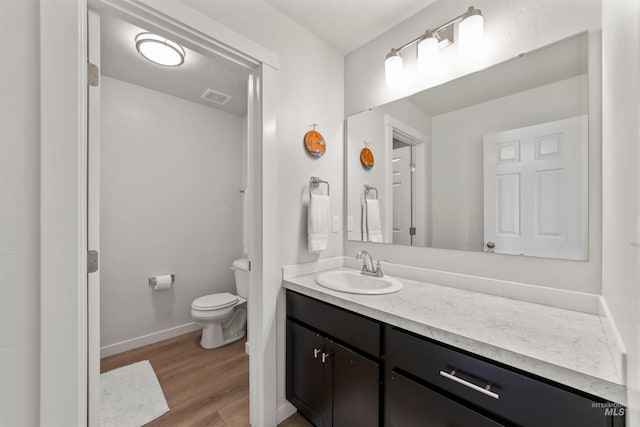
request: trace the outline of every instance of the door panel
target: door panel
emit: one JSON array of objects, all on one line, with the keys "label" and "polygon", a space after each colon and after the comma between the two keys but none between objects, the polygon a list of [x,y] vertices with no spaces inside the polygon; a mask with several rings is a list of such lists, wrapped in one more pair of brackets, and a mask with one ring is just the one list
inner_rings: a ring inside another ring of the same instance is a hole
[{"label": "door panel", "polygon": [[327,340],[327,348],[330,354],[331,363],[327,371],[333,374],[330,381],[332,392],[332,426],[337,427],[370,427],[379,425],[379,364],[372,361],[334,342]]},{"label": "door panel", "polygon": [[484,136],[484,233],[485,245],[489,242],[496,243],[491,252],[581,260],[588,260],[588,177],[587,172],[588,152],[588,120],[586,115],[567,119],[500,132]]},{"label": "door panel", "polygon": [[410,170],[410,165],[412,161],[412,147],[408,145],[402,147],[393,149],[392,168],[392,186],[393,192],[392,197],[393,215],[392,242],[396,244],[411,245],[411,236],[409,231],[412,226],[412,174]]},{"label": "door panel", "polygon": [[324,426],[324,410],[327,402],[323,379],[324,373],[324,368],[321,358],[324,338],[316,333],[290,320],[287,320],[287,399],[297,407],[300,413],[308,419],[317,427]]}]

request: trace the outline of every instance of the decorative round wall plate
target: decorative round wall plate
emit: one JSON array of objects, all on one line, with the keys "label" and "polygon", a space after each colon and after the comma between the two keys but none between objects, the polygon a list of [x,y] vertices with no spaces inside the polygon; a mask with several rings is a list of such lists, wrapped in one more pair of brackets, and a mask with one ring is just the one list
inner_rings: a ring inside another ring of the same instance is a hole
[{"label": "decorative round wall plate", "polygon": [[304,139],[305,146],[307,151],[312,155],[316,157],[321,157],[325,153],[326,149],[326,145],[323,137],[320,133],[315,130],[311,130],[305,134]]},{"label": "decorative round wall plate", "polygon": [[360,159],[362,166],[366,169],[372,169],[374,165],[374,157],[372,151],[367,147],[365,147],[361,150],[360,155]]}]

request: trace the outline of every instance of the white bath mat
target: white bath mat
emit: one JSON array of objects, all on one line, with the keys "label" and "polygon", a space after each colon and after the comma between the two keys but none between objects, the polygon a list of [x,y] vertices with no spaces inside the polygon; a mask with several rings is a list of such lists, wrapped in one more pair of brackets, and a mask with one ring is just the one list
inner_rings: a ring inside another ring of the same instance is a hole
[{"label": "white bath mat", "polygon": [[104,427],[139,427],[159,417],[169,411],[169,408],[155,373],[149,361],[145,360],[110,371],[101,374],[101,402],[100,425]]}]

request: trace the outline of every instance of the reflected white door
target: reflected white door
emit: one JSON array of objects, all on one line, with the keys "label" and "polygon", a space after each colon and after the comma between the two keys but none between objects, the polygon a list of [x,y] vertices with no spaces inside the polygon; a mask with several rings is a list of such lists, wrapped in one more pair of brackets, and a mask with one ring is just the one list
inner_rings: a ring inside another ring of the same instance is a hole
[{"label": "reflected white door", "polygon": [[412,240],[410,230],[412,226],[412,174],[410,168],[412,161],[412,151],[413,147],[409,145],[393,149],[392,164],[392,183],[393,213],[392,242],[395,244],[412,245]]},{"label": "reflected white door", "polygon": [[492,134],[484,136],[484,226],[485,250],[500,253],[582,260],[588,259],[587,229],[588,225],[588,176],[587,172],[588,154],[588,126],[587,115]]}]

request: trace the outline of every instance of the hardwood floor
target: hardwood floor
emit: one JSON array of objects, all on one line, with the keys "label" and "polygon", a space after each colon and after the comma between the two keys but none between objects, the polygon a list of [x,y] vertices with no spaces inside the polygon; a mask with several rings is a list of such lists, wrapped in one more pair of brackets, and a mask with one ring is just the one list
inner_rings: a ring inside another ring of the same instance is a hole
[{"label": "hardwood floor", "polygon": [[[209,427],[249,427],[249,359],[244,351],[245,339],[217,349],[207,350],[200,347],[200,330],[143,347],[101,359],[101,372],[105,372],[113,369],[143,360],[149,360],[157,376],[171,411],[146,425],[151,427],[178,426]],[[296,414],[279,425],[286,427],[306,427],[311,426],[300,414]]]}]

